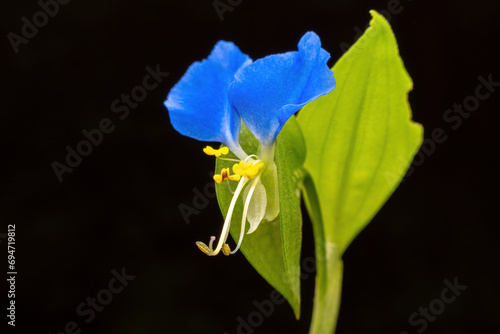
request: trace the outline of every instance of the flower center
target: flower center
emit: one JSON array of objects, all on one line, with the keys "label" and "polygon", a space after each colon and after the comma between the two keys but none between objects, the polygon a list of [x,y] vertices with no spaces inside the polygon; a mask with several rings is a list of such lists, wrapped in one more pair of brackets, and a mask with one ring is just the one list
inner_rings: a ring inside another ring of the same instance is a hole
[{"label": "flower center", "polygon": [[[251,155],[233,165],[233,175],[230,174],[229,168],[223,168],[220,174],[213,175],[214,180],[219,184],[227,179],[229,188],[233,194],[218,243],[215,249],[212,247],[216,238],[212,236],[208,246],[204,243],[199,241],[195,243],[202,252],[210,256],[215,256],[222,250],[223,254],[227,256],[236,252],[241,245],[245,230],[245,224],[251,199],[258,184],[265,164],[255,155]],[[226,242],[229,234],[232,217],[237,201],[244,187],[252,179],[251,184],[245,201],[243,210],[240,237],[236,248],[232,251]],[[234,159],[222,158],[219,156],[228,154],[229,150],[225,146],[218,150],[208,146],[202,150],[208,155],[213,155],[221,160],[238,161]],[[229,185],[229,181],[240,181],[234,193]]]}]

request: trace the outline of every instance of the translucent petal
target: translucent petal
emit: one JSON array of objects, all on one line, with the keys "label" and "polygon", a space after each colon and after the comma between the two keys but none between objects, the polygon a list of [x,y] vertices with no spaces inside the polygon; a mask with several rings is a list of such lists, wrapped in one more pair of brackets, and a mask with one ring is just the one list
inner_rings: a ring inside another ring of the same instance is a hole
[{"label": "translucent petal", "polygon": [[[253,233],[257,228],[264,217],[266,212],[267,200],[266,191],[260,179],[256,179],[257,183],[252,196],[250,202],[247,215],[247,219],[250,223],[250,227],[247,234]],[[245,204],[250,190],[253,184],[250,184],[245,190],[243,199]]]},{"label": "translucent petal", "polygon": [[273,160],[264,172],[261,177],[262,183],[265,187],[267,199],[267,204],[266,211],[264,219],[268,221],[274,220],[278,215],[280,211],[279,200],[278,180],[277,169],[276,165]]}]

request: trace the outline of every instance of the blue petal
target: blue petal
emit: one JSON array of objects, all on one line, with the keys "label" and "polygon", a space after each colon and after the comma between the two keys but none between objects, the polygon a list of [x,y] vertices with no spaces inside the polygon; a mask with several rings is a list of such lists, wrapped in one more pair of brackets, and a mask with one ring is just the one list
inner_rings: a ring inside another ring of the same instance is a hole
[{"label": "blue petal", "polygon": [[230,84],[234,79],[235,73],[241,68],[250,64],[252,60],[244,54],[232,42],[218,41],[208,58],[200,62],[193,63],[177,84],[171,89],[164,103],[168,110],[171,122],[175,129],[182,134],[201,141],[210,141],[223,143],[230,147],[238,144],[239,131],[241,122],[240,118],[228,102],[228,89]]},{"label": "blue petal", "polygon": [[258,60],[248,66],[243,68],[237,73],[229,91],[229,99],[247,126],[262,144],[266,146],[272,145],[282,127],[293,114],[309,102],[332,91],[335,86],[335,80],[332,71],[327,67],[327,62],[330,57],[329,53],[322,49],[319,37],[313,32],[308,32],[301,39],[298,45],[299,51],[273,55]]}]

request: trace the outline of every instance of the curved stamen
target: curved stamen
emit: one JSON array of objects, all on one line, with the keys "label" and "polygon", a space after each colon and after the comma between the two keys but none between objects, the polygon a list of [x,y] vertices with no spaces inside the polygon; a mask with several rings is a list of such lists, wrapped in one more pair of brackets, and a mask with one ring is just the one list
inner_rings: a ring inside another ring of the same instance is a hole
[{"label": "curved stamen", "polygon": [[211,256],[213,252],[213,248],[212,248],[214,240],[215,240],[215,236],[211,236],[211,238],[208,247],[205,243],[198,241],[197,240],[196,244],[201,251],[206,254],[210,256]]},{"label": "curved stamen", "polygon": [[256,158],[258,159],[259,157],[257,155],[253,154],[248,156],[243,160],[245,163],[248,162],[249,159]]},{"label": "curved stamen", "polygon": [[229,209],[227,213],[223,228],[221,234],[221,235],[216,248],[210,255],[217,255],[220,251],[223,245],[227,239],[231,222],[232,215],[238,198],[243,188],[248,180],[249,178],[243,177],[239,183],[234,195],[231,201]]},{"label": "curved stamen", "polygon": [[251,185],[245,202],[242,217],[241,227],[239,240],[236,247],[231,253],[232,254],[236,253],[240,247],[245,233],[245,229],[247,214],[251,199],[253,195],[255,189],[260,179],[260,173],[254,180]]},{"label": "curved stamen", "polygon": [[[231,176],[228,169],[222,169],[221,174],[213,177],[218,184],[228,178],[228,186],[233,195],[224,223],[216,249],[212,249],[216,237],[211,237],[210,241],[208,246],[202,242],[196,242],[196,244],[202,252],[210,256],[216,256],[221,250],[226,256],[237,252],[241,246],[245,231],[245,226],[250,203],[255,190],[260,180],[263,170],[264,164],[258,156],[254,155],[247,156],[241,161],[233,166],[234,176]],[[248,181],[255,177],[255,179],[250,187],[244,206],[239,240],[236,247],[232,252],[226,241],[228,237],[233,213],[239,196],[242,190]],[[238,178],[242,177],[235,191],[233,191],[229,183],[229,179]],[[220,153],[217,158],[222,160],[237,161],[239,160],[224,158],[220,158]],[[206,148],[215,151],[210,146]],[[221,154],[226,154],[227,147],[225,151]]]}]

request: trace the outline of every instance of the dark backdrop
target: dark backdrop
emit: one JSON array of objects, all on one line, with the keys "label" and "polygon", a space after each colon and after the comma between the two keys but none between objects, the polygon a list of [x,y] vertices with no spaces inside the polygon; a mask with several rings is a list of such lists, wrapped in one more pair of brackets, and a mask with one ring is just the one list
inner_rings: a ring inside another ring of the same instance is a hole
[{"label": "dark backdrop", "polygon": [[[83,333],[237,333],[238,317],[246,319],[257,308],[252,302],[268,299],[272,289],[241,256],[207,258],[193,244],[217,232],[222,219],[215,198],[186,224],[177,207],[182,203],[192,205],[194,187],[203,191],[214,162],[201,153],[202,144],[174,132],[162,103],[168,92],[193,61],[205,58],[218,39],[231,40],[254,59],[273,53],[295,50],[299,38],[310,29],[318,33],[331,56],[330,66],[342,55],[341,43],[351,44],[370,19],[369,9],[385,10],[392,0],[240,1],[221,21],[210,0],[72,1],[60,6],[59,12],[14,51],[8,33],[22,34],[24,15],[30,22],[41,7],[35,0],[2,3],[1,98],[1,233],[7,233],[7,224],[16,224],[16,329],[21,333],[59,333],[74,320]],[[424,125],[426,139],[436,127],[444,129],[447,140],[429,154],[422,153],[416,167],[346,253],[343,293],[337,333],[416,333],[422,326],[410,326],[408,317],[441,296],[445,279],[468,287],[425,329],[426,333],[500,333],[498,220],[499,90],[483,101],[455,130],[443,118],[446,110],[474,95],[479,75],[500,82],[498,38],[499,1],[401,0],[401,11],[390,18],[406,66],[415,83],[410,98],[414,120]],[[254,333],[308,333],[315,278],[311,276],[303,280],[303,317],[297,322],[288,304],[279,305]],[[114,127],[82,162],[59,182],[51,164],[65,161],[67,144],[74,149],[85,138],[81,131],[95,129],[107,117]],[[110,109],[113,101],[142,83],[147,68],[158,67],[169,74],[127,117]],[[121,272],[135,276],[92,320],[90,312],[78,316],[76,308],[98,294],[104,299],[114,271]],[[305,217],[303,258],[313,255],[311,223]],[[1,238],[1,262],[6,274],[6,238]],[[7,307],[7,287],[2,285],[2,310]]]}]

